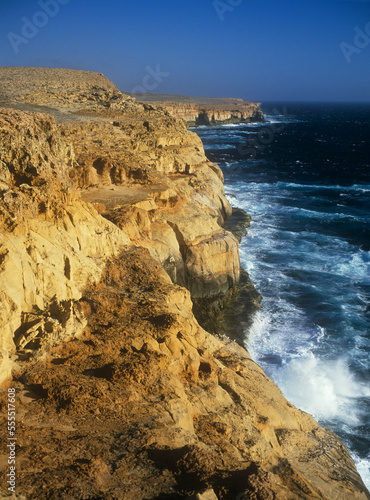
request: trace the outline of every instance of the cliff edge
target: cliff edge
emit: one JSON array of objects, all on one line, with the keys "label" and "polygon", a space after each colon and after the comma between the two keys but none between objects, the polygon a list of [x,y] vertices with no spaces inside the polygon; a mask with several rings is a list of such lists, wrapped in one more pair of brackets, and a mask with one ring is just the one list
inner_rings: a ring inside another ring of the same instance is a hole
[{"label": "cliff edge", "polygon": [[173,116],[182,118],[187,122],[189,126],[214,126],[233,123],[243,123],[264,122],[265,120],[261,107],[261,103],[252,102],[234,98],[205,98],[171,95],[145,93],[147,94],[129,94],[141,103],[150,103],[164,108]]},{"label": "cliff edge", "polygon": [[[140,103],[121,93],[102,75],[88,72],[34,68],[0,68],[0,224],[0,264],[1,418],[6,429],[7,387],[15,389],[16,423],[16,496],[2,484],[1,496],[22,499],[142,499],[157,498],[240,499],[364,499],[370,497],[346,449],[334,433],[319,426],[311,416],[293,407],[241,346],[206,332],[193,316],[193,301],[225,301],[239,280],[238,240],[222,226],[232,212],[223,191],[222,171],[205,157],[202,143],[182,119],[172,117],[164,108]],[[5,476],[9,473],[7,445],[3,439],[1,468]]]}]

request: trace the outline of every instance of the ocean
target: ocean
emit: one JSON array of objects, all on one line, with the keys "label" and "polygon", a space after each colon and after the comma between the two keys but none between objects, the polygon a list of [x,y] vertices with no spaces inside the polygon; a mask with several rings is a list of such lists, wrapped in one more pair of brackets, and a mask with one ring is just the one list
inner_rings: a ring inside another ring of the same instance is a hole
[{"label": "ocean", "polygon": [[254,220],[240,246],[241,262],[263,298],[262,309],[255,314],[252,324],[245,332],[245,345],[252,357],[278,385],[287,399],[301,409],[313,415],[319,423],[335,431],[349,450],[366,485],[370,488],[370,142],[370,104],[331,104],[268,103],[262,106],[268,123],[199,127],[193,130],[201,137],[208,158],[221,166],[225,176],[225,190],[232,205],[248,212]]}]

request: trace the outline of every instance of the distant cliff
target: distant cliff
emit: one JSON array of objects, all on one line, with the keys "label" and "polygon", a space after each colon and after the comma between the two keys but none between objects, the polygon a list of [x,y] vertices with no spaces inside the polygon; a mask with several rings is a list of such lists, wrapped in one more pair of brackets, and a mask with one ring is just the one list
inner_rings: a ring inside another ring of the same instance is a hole
[{"label": "distant cliff", "polygon": [[182,118],[191,126],[207,125],[212,126],[223,124],[234,123],[264,122],[265,118],[261,109],[261,104],[240,99],[228,98],[198,98],[194,97],[154,94],[132,94],[136,98],[138,102],[148,103],[165,108],[173,116]]},{"label": "distant cliff", "polygon": [[[226,299],[238,283],[240,271],[237,239],[223,227],[232,210],[225,196],[221,169],[206,158],[199,136],[188,130],[184,120],[172,117],[163,107],[139,103],[118,91],[103,75],[88,72],[37,68],[0,68],[0,179],[0,361],[2,425],[6,429],[8,387],[15,391],[16,421],[16,496],[19,500],[82,499],[104,498],[109,500],[171,498],[210,500],[250,499],[363,500],[370,498],[345,447],[334,433],[319,426],[311,416],[292,406],[242,346],[203,330],[194,315],[193,302]],[[0,466],[4,478],[10,471],[5,458]],[[0,498],[10,498],[5,485],[0,485]],[[1,441],[3,457],[8,456],[7,439]]]}]

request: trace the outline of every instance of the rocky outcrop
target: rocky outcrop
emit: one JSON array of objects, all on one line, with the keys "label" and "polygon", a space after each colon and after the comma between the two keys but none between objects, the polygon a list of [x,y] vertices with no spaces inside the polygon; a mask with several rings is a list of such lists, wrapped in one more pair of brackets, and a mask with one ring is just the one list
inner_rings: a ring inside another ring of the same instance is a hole
[{"label": "rocky outcrop", "polygon": [[[104,258],[116,254],[123,245],[139,245],[149,249],[150,253],[167,271],[174,282],[188,288],[194,300],[202,298],[223,300],[240,279],[238,241],[221,227],[232,211],[224,195],[222,174],[218,166],[207,160],[199,137],[188,131],[183,120],[171,118],[165,111],[131,105],[129,113],[115,112],[116,120],[112,122],[86,117],[80,122],[68,118],[63,93],[61,101],[64,117],[57,113],[58,123],[46,115],[36,115],[4,109],[1,115],[1,129],[3,148],[1,152],[2,210],[3,223],[9,234],[2,244],[3,263],[1,269],[4,282],[2,317],[4,362],[3,379],[9,374],[10,364],[7,356],[26,354],[34,347],[43,348],[71,335],[79,335],[85,324],[79,312],[73,309],[73,301],[78,300],[83,286],[94,278],[98,279]],[[77,84],[80,76],[79,72],[72,88],[76,96],[75,112],[85,115],[92,112],[90,101],[86,104]],[[43,81],[28,86],[37,97],[39,87],[47,91],[51,77],[48,71]],[[110,115],[113,111],[103,102],[97,113]],[[43,292],[36,291],[38,280],[46,281]],[[58,87],[51,86],[49,94],[57,98]],[[91,205],[84,204],[83,200],[91,203],[104,218],[100,217]],[[63,91],[69,95],[71,91],[67,86]],[[11,321],[6,320],[13,309]],[[38,72],[33,68],[29,77]],[[43,251],[38,250],[43,240]],[[18,273],[10,271],[15,266]]]},{"label": "rocky outcrop", "polygon": [[22,355],[54,345],[67,338],[78,336],[87,324],[76,303],[80,298],[86,283],[99,278],[108,256],[117,254],[126,245],[130,244],[129,238],[113,224],[103,219],[92,206],[86,204],[70,189],[72,185],[68,173],[73,167],[73,149],[62,141],[53,119],[41,114],[37,115],[4,109],[0,113],[0,219],[1,223],[0,244],[0,313],[1,349],[3,357],[1,372],[2,381],[10,375],[11,364],[9,358],[15,354]]},{"label": "rocky outcrop", "polygon": [[104,216],[114,222],[130,236],[132,242],[148,248],[152,256],[161,263],[176,283],[185,286],[191,291],[193,299],[227,293],[239,280],[239,262],[238,243],[233,235],[220,227],[231,214],[231,208],[224,194],[222,173],[219,167],[206,159],[201,141],[197,135],[187,130],[183,120],[170,118],[167,114],[143,120],[129,119],[114,122],[113,131],[111,125],[96,123],[88,125],[69,124],[63,127],[63,137],[72,143],[76,157],[76,166],[71,174],[74,184],[84,190],[82,197],[87,201],[93,202]]},{"label": "rocky outcrop", "polygon": [[[129,101],[99,75],[75,73],[49,72],[19,69],[21,91],[8,68],[0,72],[0,81],[6,77],[11,90],[1,87],[9,109],[0,109],[0,327],[2,392],[10,383],[16,392],[17,428],[17,497],[28,500],[105,498],[110,499],[188,498],[364,499],[369,497],[351,458],[338,438],[285,400],[276,386],[238,344],[207,333],[194,318],[192,299],[203,305],[213,299],[220,303],[232,292],[240,274],[237,238],[223,227],[231,209],[224,195],[221,169],[206,159],[199,137],[187,131],[185,122],[152,105]],[[96,101],[89,97],[90,78],[97,81],[107,97]],[[42,111],[45,94],[53,116],[24,112],[10,107]],[[65,78],[59,101],[57,80]],[[24,97],[24,80],[28,78],[30,94]],[[5,459],[0,466],[5,476],[8,471]],[[5,458],[8,452],[5,439],[1,444]],[[118,107],[108,105],[118,97]]]},{"label": "rocky outcrop", "polygon": [[312,499],[366,499],[366,492],[346,450],[333,433],[321,427],[307,414],[296,409],[286,401],[277,387],[250,358],[246,351],[233,342],[219,340],[199,327],[192,314],[190,295],[186,289],[173,284],[161,266],[153,261],[146,250],[132,247],[115,259],[109,259],[100,281],[87,287],[79,303],[88,323],[84,336],[48,351],[41,360],[25,364],[15,374],[18,413],[17,432],[19,447],[16,458],[23,464],[17,475],[18,491],[31,499],[88,498],[131,499],[168,498],[202,498],[201,494],[222,500],[239,498]]},{"label": "rocky outcrop", "polygon": [[135,100],[129,96],[121,93],[116,86],[101,74],[87,71],[45,68],[2,67],[0,71],[0,100],[16,103],[38,104],[44,106],[55,106],[66,109],[74,109],[78,106],[97,110],[101,107],[114,110],[120,110]]},{"label": "rocky outcrop", "polygon": [[[150,102],[155,105],[160,106],[167,110],[171,116],[179,117],[185,120],[189,125],[194,126],[204,125],[211,126],[232,123],[240,123],[263,122],[266,120],[260,107],[260,103],[247,102],[240,99],[227,99],[211,100],[212,104],[201,104],[182,102],[173,102],[166,100],[162,100],[160,95],[154,96],[152,95],[148,98],[146,94],[136,96],[139,102]],[[197,100],[203,101],[194,97],[195,102]],[[171,98],[171,96],[166,97]]]}]

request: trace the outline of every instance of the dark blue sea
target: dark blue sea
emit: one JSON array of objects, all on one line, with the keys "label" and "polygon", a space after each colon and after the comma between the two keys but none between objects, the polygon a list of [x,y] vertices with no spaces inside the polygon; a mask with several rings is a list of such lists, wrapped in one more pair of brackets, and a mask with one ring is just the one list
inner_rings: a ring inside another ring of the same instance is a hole
[{"label": "dark blue sea", "polygon": [[299,408],[310,413],[323,425],[334,430],[342,439],[350,451],[365,482],[370,487],[370,183],[370,104],[295,104],[269,103],[262,107],[268,123],[232,125],[211,128],[205,127],[194,129],[203,141],[207,156],[222,167],[225,177],[225,189],[233,206],[242,208],[252,215],[253,221],[248,234],[241,242],[241,261],[263,298],[263,309],[255,314],[252,326],[245,331],[245,344],[251,355],[278,385],[286,397]]}]

